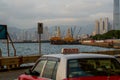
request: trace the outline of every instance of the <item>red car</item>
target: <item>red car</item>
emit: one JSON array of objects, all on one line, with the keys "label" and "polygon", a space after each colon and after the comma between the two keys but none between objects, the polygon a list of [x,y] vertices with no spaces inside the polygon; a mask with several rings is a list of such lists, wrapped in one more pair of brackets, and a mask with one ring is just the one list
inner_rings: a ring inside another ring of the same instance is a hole
[{"label": "red car", "polygon": [[34,67],[24,74],[20,75],[18,78],[18,80],[120,80],[120,64],[118,60],[113,56],[108,55],[96,54],[89,54],[81,53],[79,54],[59,54],[45,55],[40,58],[34,66]]}]

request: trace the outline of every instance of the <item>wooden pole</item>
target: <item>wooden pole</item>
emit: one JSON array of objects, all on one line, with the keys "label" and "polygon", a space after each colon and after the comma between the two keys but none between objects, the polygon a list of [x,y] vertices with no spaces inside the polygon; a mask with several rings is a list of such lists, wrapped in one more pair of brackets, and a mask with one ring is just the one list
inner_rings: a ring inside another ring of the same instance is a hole
[{"label": "wooden pole", "polygon": [[7,38],[7,45],[8,57],[10,56],[9,51],[9,38]]}]

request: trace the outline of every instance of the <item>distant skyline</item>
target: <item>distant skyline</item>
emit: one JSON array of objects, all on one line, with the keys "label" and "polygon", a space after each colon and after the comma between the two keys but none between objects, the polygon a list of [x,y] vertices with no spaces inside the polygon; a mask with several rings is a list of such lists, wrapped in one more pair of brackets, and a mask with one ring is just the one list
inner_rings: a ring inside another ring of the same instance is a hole
[{"label": "distant skyline", "polygon": [[37,23],[39,22],[43,22],[44,24],[44,26],[51,26],[64,25],[68,25],[85,26],[91,24],[95,25],[95,20],[101,18],[108,17],[112,23],[113,17],[113,0],[0,0],[0,24],[6,24],[10,27],[15,27],[24,29],[25,28],[30,28],[37,27]]}]

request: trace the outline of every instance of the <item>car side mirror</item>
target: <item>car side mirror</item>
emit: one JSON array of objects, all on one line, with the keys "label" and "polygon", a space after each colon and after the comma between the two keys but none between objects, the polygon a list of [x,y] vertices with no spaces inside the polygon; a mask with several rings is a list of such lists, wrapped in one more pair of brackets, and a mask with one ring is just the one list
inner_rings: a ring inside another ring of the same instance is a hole
[{"label": "car side mirror", "polygon": [[40,73],[36,71],[32,71],[30,75],[35,76],[40,76]]},{"label": "car side mirror", "polygon": [[40,76],[40,73],[36,71],[33,71],[30,69],[26,71],[25,74],[35,76]]},{"label": "car side mirror", "polygon": [[32,71],[31,69],[27,69],[25,72],[26,75],[30,75]]}]

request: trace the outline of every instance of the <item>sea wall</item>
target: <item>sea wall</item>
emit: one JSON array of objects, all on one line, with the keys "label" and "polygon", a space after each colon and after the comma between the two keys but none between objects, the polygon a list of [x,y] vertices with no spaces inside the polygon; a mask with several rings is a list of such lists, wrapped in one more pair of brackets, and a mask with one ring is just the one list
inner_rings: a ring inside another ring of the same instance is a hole
[{"label": "sea wall", "polygon": [[88,45],[93,46],[104,47],[109,48],[113,48],[113,43],[109,43],[101,42],[81,42],[82,45]]},{"label": "sea wall", "polygon": [[35,63],[35,62],[39,57],[40,59],[40,55],[32,55],[30,56],[20,56],[6,57],[0,57],[0,72],[1,70],[5,70],[8,69],[6,70],[13,69],[20,68],[22,64]]}]

